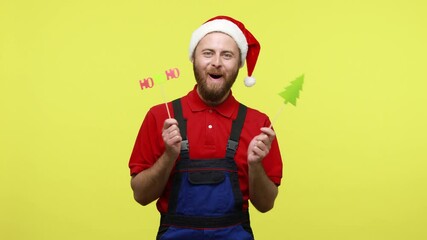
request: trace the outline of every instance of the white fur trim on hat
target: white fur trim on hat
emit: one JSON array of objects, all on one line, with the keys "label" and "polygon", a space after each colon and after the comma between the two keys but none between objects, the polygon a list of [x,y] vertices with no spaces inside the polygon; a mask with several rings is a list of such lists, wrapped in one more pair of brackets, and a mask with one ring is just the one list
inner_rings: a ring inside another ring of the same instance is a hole
[{"label": "white fur trim on hat", "polygon": [[199,42],[203,37],[209,33],[214,32],[222,32],[232,37],[238,46],[240,50],[241,54],[241,67],[243,67],[245,62],[248,50],[248,44],[245,36],[238,26],[232,22],[224,19],[217,19],[205,23],[193,32],[190,42],[189,51],[189,57],[192,61],[194,51]]}]

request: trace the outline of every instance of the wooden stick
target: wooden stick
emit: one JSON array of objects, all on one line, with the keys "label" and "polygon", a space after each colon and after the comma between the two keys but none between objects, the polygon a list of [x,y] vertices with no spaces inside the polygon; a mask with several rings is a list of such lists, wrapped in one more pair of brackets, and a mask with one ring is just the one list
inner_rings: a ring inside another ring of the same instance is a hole
[{"label": "wooden stick", "polygon": [[170,113],[167,102],[166,97],[164,86],[165,85],[161,84],[161,90],[162,88],[161,92],[162,91],[163,100],[165,103],[166,109],[168,114],[169,120],[171,117]]},{"label": "wooden stick", "polygon": [[269,127],[270,128],[272,128],[273,123],[278,119],[278,117],[281,113],[285,107],[285,105],[284,103],[277,113],[274,118],[274,120],[273,118]]},{"label": "wooden stick", "polygon": [[170,112],[168,106],[169,105],[165,102],[166,107],[169,119],[171,118]]}]

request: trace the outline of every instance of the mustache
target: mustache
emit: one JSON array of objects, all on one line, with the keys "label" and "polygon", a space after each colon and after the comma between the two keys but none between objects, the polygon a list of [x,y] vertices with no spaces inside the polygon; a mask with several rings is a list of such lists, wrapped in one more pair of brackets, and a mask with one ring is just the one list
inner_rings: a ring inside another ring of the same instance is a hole
[{"label": "mustache", "polygon": [[225,74],[221,71],[207,71],[207,74],[212,75],[223,75]]}]

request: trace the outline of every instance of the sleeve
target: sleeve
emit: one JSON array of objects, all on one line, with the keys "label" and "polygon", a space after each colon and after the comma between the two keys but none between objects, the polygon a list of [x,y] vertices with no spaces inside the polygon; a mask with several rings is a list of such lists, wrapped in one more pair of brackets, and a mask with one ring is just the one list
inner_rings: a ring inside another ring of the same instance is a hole
[{"label": "sleeve", "polygon": [[152,108],[146,115],[136,138],[132,153],[131,154],[129,162],[130,174],[135,175],[144,170],[150,168],[161,155],[164,150],[164,144],[162,140],[161,135],[162,127],[163,123],[160,124],[157,120]]}]

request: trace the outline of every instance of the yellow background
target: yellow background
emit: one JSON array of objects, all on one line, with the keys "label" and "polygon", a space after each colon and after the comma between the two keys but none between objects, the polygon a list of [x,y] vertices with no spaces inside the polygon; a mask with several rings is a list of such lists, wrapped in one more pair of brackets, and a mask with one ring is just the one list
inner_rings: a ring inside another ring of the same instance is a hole
[{"label": "yellow background", "polygon": [[[285,164],[283,183],[274,210],[266,214],[251,212],[256,239],[426,239],[427,209],[427,147],[426,106],[427,4],[421,0],[252,1],[161,1],[56,1],[40,0],[36,1],[2,0],[0,4],[0,187],[0,239],[154,239],[158,225],[158,215],[153,204],[143,208],[134,202],[129,183],[128,161],[139,126],[150,106],[186,94],[194,85],[191,63],[187,60],[187,49],[191,32],[207,19],[218,14],[230,15],[243,21],[262,44],[262,51],[254,74],[258,81],[254,88],[245,88],[241,81],[247,72],[244,67],[233,89],[237,98],[247,105],[260,109],[273,118],[283,104],[277,93],[299,75],[305,74],[305,84],[297,108],[287,104],[275,125]],[[166,85],[164,99],[158,87],[142,91],[138,80],[161,73],[168,68],[179,68],[181,76]]]}]

